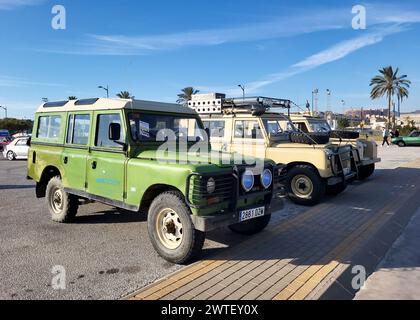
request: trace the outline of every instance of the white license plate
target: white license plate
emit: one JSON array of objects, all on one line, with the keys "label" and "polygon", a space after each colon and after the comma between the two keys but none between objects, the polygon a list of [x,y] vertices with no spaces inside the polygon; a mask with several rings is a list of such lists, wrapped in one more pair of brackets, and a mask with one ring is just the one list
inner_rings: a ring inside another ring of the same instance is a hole
[{"label": "white license plate", "polygon": [[265,214],[265,207],[261,207],[261,208],[252,209],[243,211],[240,212],[240,222],[248,221],[249,220],[264,216]]}]

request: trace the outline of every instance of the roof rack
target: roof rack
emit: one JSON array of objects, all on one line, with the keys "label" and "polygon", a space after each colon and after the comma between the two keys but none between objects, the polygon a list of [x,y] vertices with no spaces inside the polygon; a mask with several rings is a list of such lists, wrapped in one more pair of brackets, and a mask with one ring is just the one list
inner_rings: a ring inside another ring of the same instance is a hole
[{"label": "roof rack", "polygon": [[262,115],[272,108],[284,108],[290,110],[292,102],[290,100],[265,97],[255,97],[233,98],[226,98],[224,94],[215,93],[211,94],[199,94],[193,95],[191,100],[188,102],[188,106],[200,114],[216,114],[229,113],[250,112],[254,115]]}]

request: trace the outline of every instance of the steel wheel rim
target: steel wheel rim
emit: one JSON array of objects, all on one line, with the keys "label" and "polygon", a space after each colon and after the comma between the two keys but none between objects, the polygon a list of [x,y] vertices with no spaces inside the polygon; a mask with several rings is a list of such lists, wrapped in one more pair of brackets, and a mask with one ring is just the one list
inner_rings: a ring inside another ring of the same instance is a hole
[{"label": "steel wheel rim", "polygon": [[291,186],[293,193],[300,198],[310,198],[313,193],[314,189],[314,186],[310,178],[305,175],[297,175],[292,179]]},{"label": "steel wheel rim", "polygon": [[156,223],[156,228],[157,234],[161,243],[168,249],[172,250],[176,250],[181,245],[183,238],[183,226],[180,218],[178,214],[173,210],[168,208],[160,211],[157,218]]},{"label": "steel wheel rim", "polygon": [[61,189],[57,188],[53,190],[52,191],[50,199],[50,203],[51,207],[54,212],[54,213],[59,214],[62,212],[63,208],[64,201],[63,200],[63,193]]}]

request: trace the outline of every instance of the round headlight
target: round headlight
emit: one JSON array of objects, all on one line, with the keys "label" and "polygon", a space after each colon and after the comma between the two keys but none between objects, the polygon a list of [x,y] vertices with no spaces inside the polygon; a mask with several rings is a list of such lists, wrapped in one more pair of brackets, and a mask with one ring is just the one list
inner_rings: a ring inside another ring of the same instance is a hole
[{"label": "round headlight", "polygon": [[253,172],[249,170],[248,170],[243,174],[242,179],[242,185],[243,189],[247,192],[251,191],[254,186],[255,180]]},{"label": "round headlight", "polygon": [[272,170],[267,169],[266,168],[261,176],[261,180],[262,186],[266,189],[267,189],[272,185],[273,179],[273,175],[271,171]]},{"label": "round headlight", "polygon": [[216,183],[214,179],[215,178],[210,178],[209,180],[208,178],[207,185],[207,192],[210,194],[214,193],[216,189]]}]

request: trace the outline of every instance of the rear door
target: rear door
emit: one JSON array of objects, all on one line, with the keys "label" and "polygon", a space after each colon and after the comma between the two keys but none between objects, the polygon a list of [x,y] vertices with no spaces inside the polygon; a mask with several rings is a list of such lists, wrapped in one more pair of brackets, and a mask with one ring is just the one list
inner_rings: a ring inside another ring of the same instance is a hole
[{"label": "rear door", "polygon": [[63,182],[65,187],[76,190],[85,191],[86,175],[86,164],[89,151],[90,135],[92,124],[92,112],[83,112],[79,113],[69,113],[67,119],[67,129],[64,149],[61,160],[64,168],[65,168],[65,173],[63,176]]},{"label": "rear door", "polygon": [[[125,174],[126,154],[121,143],[125,143],[125,134],[126,130],[122,118],[121,112],[117,111],[105,111],[103,112],[95,112],[94,117],[95,139],[91,143],[91,151],[88,157],[86,171],[87,169],[87,192],[98,197],[115,202],[117,207],[124,201],[125,183]],[[121,140],[117,142],[109,140],[109,127],[111,123],[117,123],[121,125]]]}]

